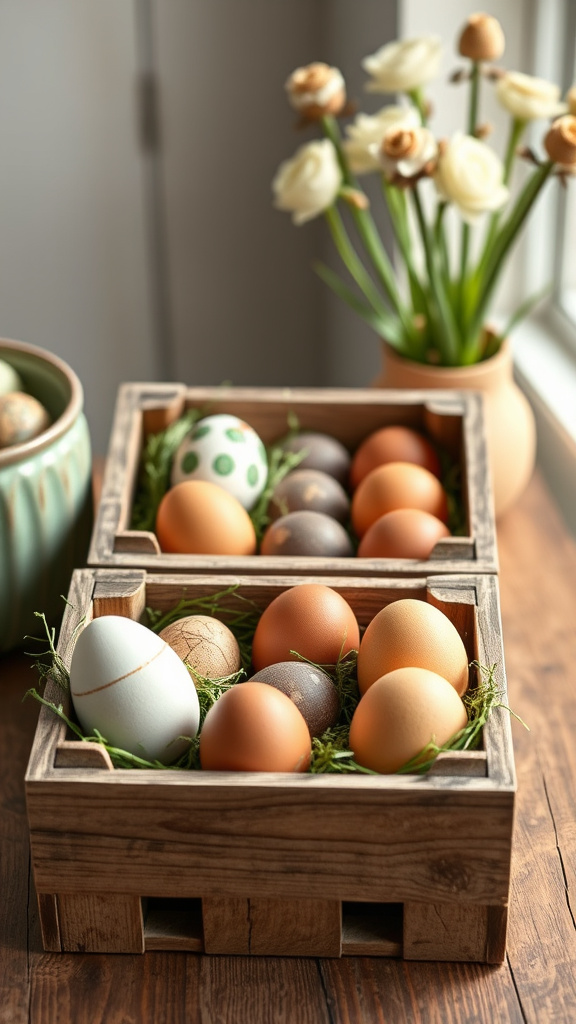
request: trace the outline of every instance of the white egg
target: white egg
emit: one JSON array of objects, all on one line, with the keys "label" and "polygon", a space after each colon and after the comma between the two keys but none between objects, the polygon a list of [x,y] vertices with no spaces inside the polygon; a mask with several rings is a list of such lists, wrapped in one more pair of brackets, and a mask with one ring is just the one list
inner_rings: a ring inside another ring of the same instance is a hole
[{"label": "white egg", "polygon": [[171,647],[153,631],[137,622],[123,616],[107,615],[92,620],[79,635],[72,657],[70,669],[70,687],[74,708],[82,729],[87,735],[97,729],[110,744],[148,760],[159,760],[167,764],[174,762],[186,749],[187,741],[178,737],[195,737],[199,724],[199,702],[194,683],[182,661]]},{"label": "white egg", "polygon": [[7,361],[0,359],[0,396],[11,392],[24,390],[24,385],[18,373]]},{"label": "white egg", "polygon": [[262,493],[266,483],[268,471],[266,451],[263,442],[253,428],[232,414],[215,414],[198,421],[182,442],[174,458],[171,477],[172,486],[186,480],[196,479],[215,483],[229,492],[248,510],[252,508]]}]

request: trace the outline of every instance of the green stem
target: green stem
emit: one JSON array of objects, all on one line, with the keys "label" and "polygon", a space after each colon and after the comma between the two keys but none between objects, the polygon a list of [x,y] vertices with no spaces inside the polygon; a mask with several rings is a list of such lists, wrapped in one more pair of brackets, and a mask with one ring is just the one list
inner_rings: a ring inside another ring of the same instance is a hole
[{"label": "green stem", "polygon": [[382,297],[351,243],[343,221],[337,208],[334,204],[325,211],[325,217],[329,226],[335,246],[343,262],[376,313],[385,316],[389,313],[382,301]]},{"label": "green stem", "polygon": [[[470,79],[470,96],[468,118],[468,132],[470,136],[475,136],[477,128],[479,97],[480,66],[478,61],[472,61]],[[466,284],[468,269],[470,238],[470,226],[463,222],[461,236],[461,250],[460,283],[458,305],[461,318],[464,307]]]},{"label": "green stem", "polygon": [[432,299],[430,307],[433,317],[434,335],[437,349],[442,354],[444,361],[447,365],[457,365],[459,361],[459,342],[457,329],[453,311],[450,305],[446,291],[445,283],[437,269],[433,244],[422,206],[417,185],[412,191],[413,200],[423,245]]},{"label": "green stem", "polygon": [[[517,147],[527,124],[526,120],[512,118],[504,163],[503,184],[508,185],[511,175]],[[492,214],[478,266],[477,273],[481,276],[485,273],[486,267],[494,241],[501,215],[500,209]]]},{"label": "green stem", "polygon": [[408,95],[414,105],[417,109],[420,115],[422,125],[425,126],[428,120],[428,110],[425,98],[421,87],[408,91]]}]

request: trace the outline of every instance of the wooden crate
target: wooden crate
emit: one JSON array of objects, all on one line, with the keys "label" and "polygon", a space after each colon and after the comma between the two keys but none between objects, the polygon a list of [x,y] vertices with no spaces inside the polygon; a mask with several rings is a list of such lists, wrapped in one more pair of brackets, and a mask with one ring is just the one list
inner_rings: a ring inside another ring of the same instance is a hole
[{"label": "wooden crate", "polygon": [[[183,384],[125,384],[119,390],[99,508],[88,557],[90,566],[141,567],[151,571],[258,574],[289,572],[338,575],[397,576],[455,572],[496,572],[498,568],[492,492],[487,463],[482,397],[474,392],[428,392],[373,389],[330,389],[186,388]],[[330,433],[352,450],[372,431],[387,424],[403,424],[422,431],[444,448],[460,469],[466,534],[440,540],[428,561],[398,559],[243,556],[217,556],[162,553],[154,533],[129,529],[143,441],[149,434],[161,430],[191,408],[236,414],[251,424],[267,445],[287,433],[289,413],[296,414],[301,428]]]},{"label": "wooden crate", "polygon": [[[482,750],[441,754],[427,775],[290,774],[114,769],[104,748],[67,738],[66,725],[42,707],[26,778],[32,859],[45,949],[55,951],[141,952],[152,949],[196,950],[206,953],[327,956],[362,955],[498,963],[504,958],[512,839],[515,780],[509,713],[495,708],[484,730]],[[497,579],[487,573],[469,576],[379,580],[323,578],[350,602],[362,626],[385,604],[405,596],[431,602],[449,616],[463,637],[470,659],[497,666],[499,684],[506,690]],[[76,570],[58,646],[65,661],[69,662],[72,632],[79,615],[121,614],[140,620],[147,606],[166,611],[182,597],[218,592],[231,583],[263,608],[280,592],[303,578],[165,576],[136,570]],[[50,682],[52,699],[62,697]]]}]

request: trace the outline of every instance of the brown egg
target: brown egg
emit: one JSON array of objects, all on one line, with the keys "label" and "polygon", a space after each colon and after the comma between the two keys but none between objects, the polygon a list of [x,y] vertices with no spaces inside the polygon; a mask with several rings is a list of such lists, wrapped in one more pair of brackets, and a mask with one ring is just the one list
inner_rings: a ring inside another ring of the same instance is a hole
[{"label": "brown egg", "polygon": [[462,640],[454,624],[441,610],[425,601],[412,598],[396,600],[380,610],[369,623],[362,638],[358,655],[357,672],[360,692],[364,694],[378,678],[398,668],[413,667],[425,668],[444,676],[461,696],[468,687],[468,656]]},{"label": "brown egg", "polygon": [[261,670],[252,677],[252,681],[259,681],[275,687],[283,692],[295,703],[305,720],[312,737],[319,736],[336,723],[340,710],[340,699],[336,686],[328,674],[320,669],[305,662],[289,661],[271,665]]},{"label": "brown egg", "polygon": [[440,476],[441,469],[439,457],[433,445],[423,434],[409,427],[398,425],[391,425],[380,428],[369,435],[359,446],[354,454],[350,470],[350,485],[355,489],[362,479],[374,468],[392,462],[407,462],[422,466],[437,476]]},{"label": "brown egg", "polygon": [[438,479],[431,473],[422,467],[410,463],[394,462],[375,468],[363,479],[353,494],[351,506],[351,517],[352,525],[358,537],[362,537],[371,525],[382,515],[397,508],[419,508],[430,513],[446,523],[448,510],[446,493]]},{"label": "brown egg", "polygon": [[340,657],[359,646],[359,627],[352,608],[338,592],[324,584],[305,583],[296,585],[285,591],[272,600],[260,617],[253,637],[252,660],[256,672],[277,662],[298,660],[297,654],[319,665],[335,665]]},{"label": "brown egg", "polygon": [[207,770],[225,771],[304,772],[309,766],[311,754],[311,737],[304,718],[292,700],[278,689],[265,683],[251,681],[238,684],[225,691],[207,713],[200,735],[199,748],[201,767]]},{"label": "brown egg", "polygon": [[250,555],[255,553],[257,541],[253,524],[247,512],[236,498],[214,483],[197,480],[186,480],[169,489],[163,497],[157,512],[156,533],[162,552],[226,555]]},{"label": "brown egg", "polygon": [[342,443],[335,438],[325,433],[310,431],[303,431],[292,436],[281,443],[283,449],[290,452],[305,452],[305,458],[297,465],[299,469],[314,469],[322,471],[335,478],[343,487],[347,487],[351,458],[350,453]]},{"label": "brown egg", "polygon": [[422,668],[406,667],[391,672],[377,679],[361,699],[354,713],[350,728],[349,745],[358,764],[380,773],[393,773],[415,758],[432,742],[439,746],[446,745],[453,736],[466,726],[468,720],[465,706],[455,690],[448,681],[436,673]]},{"label": "brown egg", "polygon": [[435,545],[441,538],[450,536],[450,532],[444,523],[430,513],[420,509],[412,509],[400,508],[386,513],[375,521],[368,529],[360,541],[357,553],[358,557],[385,558],[403,558],[423,560],[428,559]]},{"label": "brown egg", "polygon": [[0,395],[0,448],[6,447],[32,440],[48,427],[51,421],[48,412],[40,402],[30,394],[16,391]]},{"label": "brown egg", "polygon": [[180,618],[163,629],[159,634],[176,652],[189,669],[195,681],[198,682],[198,675],[211,679],[219,679],[237,673],[241,666],[241,658],[238,643],[232,631],[223,623],[214,617],[203,615],[193,615]]},{"label": "brown egg", "polygon": [[350,537],[342,525],[330,516],[320,512],[304,510],[289,513],[270,524],[261,540],[260,551],[262,555],[281,556],[300,555],[324,557],[351,557],[354,552]]},{"label": "brown egg", "polygon": [[267,511],[272,521],[290,512],[301,510],[321,512],[343,523],[349,519],[350,501],[342,485],[332,476],[319,470],[307,469],[296,469],[282,479],[273,492]]}]

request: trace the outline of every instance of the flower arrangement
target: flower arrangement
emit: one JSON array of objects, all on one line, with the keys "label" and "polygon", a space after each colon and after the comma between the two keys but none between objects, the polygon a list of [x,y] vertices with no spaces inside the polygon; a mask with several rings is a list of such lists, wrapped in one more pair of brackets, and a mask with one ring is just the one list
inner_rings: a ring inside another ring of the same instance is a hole
[{"label": "flower arrangement", "polygon": [[[443,46],[438,38],[428,37],[388,43],[363,61],[370,93],[400,94],[400,104],[386,106],[375,114],[357,113],[341,133],[339,120],[352,116],[341,71],[319,62],[294,70],[285,85],[290,104],[298,112],[301,126],[320,125],[324,138],[306,143],[279,168],[272,184],[276,208],[290,212],[296,226],[324,214],[336,247],[351,280],[349,284],[325,265],[316,266],[321,278],[402,356],[423,363],[456,366],[472,365],[493,355],[521,317],[527,314],[540,296],[525,301],[501,332],[486,325],[497,282],[525,222],[547,180],[555,176],[563,183],[576,172],[576,85],[561,102],[559,86],[528,75],[500,69],[493,64],[504,53],[505,39],[499,21],[487,14],[472,15],[460,32],[458,50],[467,63],[450,77],[453,83],[469,83],[468,121],[465,132],[457,132],[449,139],[437,139],[429,126],[430,110],[424,87],[437,76]],[[403,270],[397,272],[383,244],[358,177],[368,174],[380,174],[383,195]],[[480,88],[485,82],[494,87],[498,101],[510,117],[509,135],[503,158],[486,142],[490,127],[478,123]],[[547,121],[541,156],[523,143],[525,132],[535,119]],[[515,164],[520,159],[528,170],[515,198],[510,188]],[[457,230],[449,232],[447,209],[456,210]]]}]

